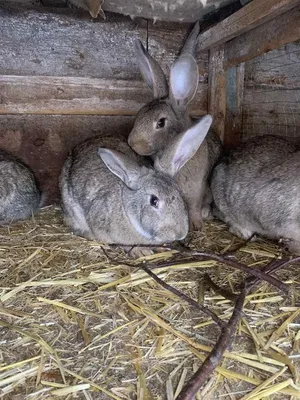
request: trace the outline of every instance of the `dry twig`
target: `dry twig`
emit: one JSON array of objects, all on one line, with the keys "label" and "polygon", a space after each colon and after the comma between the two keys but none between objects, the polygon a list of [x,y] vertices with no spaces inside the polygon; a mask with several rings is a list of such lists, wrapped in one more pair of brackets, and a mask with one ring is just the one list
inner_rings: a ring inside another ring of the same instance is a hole
[{"label": "dry twig", "polygon": [[239,321],[241,317],[242,310],[245,298],[247,294],[247,289],[244,287],[239,295],[238,295],[232,315],[227,325],[223,328],[218,340],[213,349],[209,355],[198,370],[193,376],[187,384],[182,390],[176,400],[192,400],[203,384],[215,369],[218,365],[222,358],[225,351],[230,343],[234,334]]},{"label": "dry twig", "polygon": [[[137,266],[142,269],[158,283],[167,290],[174,294],[189,304],[210,317],[219,327],[223,329],[226,325],[215,313],[196,301],[191,298],[172,286],[168,284],[151,271],[145,263],[142,263]],[[133,266],[129,264],[125,264],[127,265],[132,267]]]}]

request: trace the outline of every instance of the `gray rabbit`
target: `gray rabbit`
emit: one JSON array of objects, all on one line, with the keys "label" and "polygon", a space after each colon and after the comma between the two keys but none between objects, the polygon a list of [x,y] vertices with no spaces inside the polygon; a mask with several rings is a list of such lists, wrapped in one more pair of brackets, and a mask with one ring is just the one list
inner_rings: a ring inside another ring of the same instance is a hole
[{"label": "gray rabbit", "polygon": [[255,233],[270,238],[276,239],[283,238],[291,252],[300,253],[300,152],[295,145],[279,137],[269,135],[253,138],[233,149],[220,162],[215,168],[212,175],[211,188],[216,208],[215,215],[227,223],[230,227],[231,232],[242,238],[248,239]]},{"label": "gray rabbit", "polygon": [[[188,232],[188,212],[184,201],[173,177],[195,153],[200,145],[202,135],[206,135],[211,123],[211,116],[206,116],[199,122],[175,138],[166,151],[161,154],[160,161],[164,167],[162,172],[150,166],[144,158],[134,153],[123,137],[115,136],[104,136],[89,139],[74,148],[64,163],[60,178],[60,186],[65,223],[77,234],[87,238],[109,243],[117,243],[130,246],[137,244],[159,244],[184,239]],[[139,255],[138,250],[135,255]]]},{"label": "gray rabbit", "polygon": [[37,185],[33,172],[21,161],[12,155],[0,149],[0,224],[8,224],[18,220],[22,220],[31,217],[32,215],[39,207],[41,199],[40,191]]},{"label": "gray rabbit", "polygon": [[[147,52],[140,41],[136,41],[136,47],[140,70],[146,83],[153,92],[154,100],[142,108],[137,115],[134,126],[127,141],[134,151],[141,155],[151,156],[154,160],[159,157],[161,152],[168,147],[171,140],[192,124],[192,119],[188,116],[187,105],[194,98],[198,85],[198,67],[194,56],[200,28],[198,23],[196,23],[185,44],[178,58],[171,68],[170,75],[170,90],[163,71],[157,62]],[[217,135],[210,131],[207,137],[203,137],[203,141],[199,149],[192,159],[184,166],[176,176],[176,180],[181,190],[188,207],[191,228],[201,229],[204,218],[210,217],[210,208],[211,196],[207,181],[211,171],[221,153],[222,145]]]}]

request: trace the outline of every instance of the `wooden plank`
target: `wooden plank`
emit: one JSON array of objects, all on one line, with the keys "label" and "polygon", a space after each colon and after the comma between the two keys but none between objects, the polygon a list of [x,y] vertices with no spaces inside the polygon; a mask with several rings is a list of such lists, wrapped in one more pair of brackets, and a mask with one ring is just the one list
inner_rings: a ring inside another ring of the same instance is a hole
[{"label": "wooden plank", "polygon": [[299,88],[291,89],[276,89],[262,88],[258,90],[250,89],[244,91],[244,101],[243,106],[246,107],[250,104],[255,104],[258,106],[262,106],[266,104],[281,105],[287,104],[292,105],[290,106],[299,104]]},{"label": "wooden plank", "polygon": [[300,71],[299,67],[300,61],[300,43],[298,42],[288,44],[277,50],[265,54],[246,63],[245,78],[245,88],[257,90],[292,89],[300,89]]},{"label": "wooden plank", "polygon": [[288,44],[280,49],[269,52],[246,63],[243,108],[243,140],[258,134],[274,134],[298,141],[300,138],[300,74],[299,70],[300,56],[300,44],[296,42]]},{"label": "wooden plank", "polygon": [[248,70],[253,68],[258,69],[264,69],[269,68],[270,65],[272,68],[278,68],[283,65],[290,64],[300,61],[299,56],[300,58],[300,41],[295,41],[297,42],[292,42],[272,51],[266,53],[254,59],[248,61],[246,65],[245,76],[247,79]]},{"label": "wooden plank", "polygon": [[233,147],[239,144],[241,140],[242,132],[242,107],[244,84],[244,75],[245,67],[244,62],[238,66],[230,68],[226,74],[226,85],[227,89],[226,102],[226,115],[225,124],[224,145],[229,148]]},{"label": "wooden plank", "polygon": [[[165,23],[154,25],[150,22],[147,30],[147,21],[138,18],[133,21],[128,17],[118,15],[108,14],[106,21],[99,19],[93,22],[88,14],[79,10],[61,9],[49,9],[45,7],[40,7],[20,10],[16,7],[5,3],[0,9],[1,42],[0,51],[0,75],[39,75],[105,78],[136,80],[141,79],[136,60],[136,55],[133,41],[138,37],[149,48],[149,52],[162,64],[162,68],[168,73],[170,66],[178,55],[191,28],[191,24]],[[198,55],[198,61],[203,63],[202,76],[207,73],[207,68],[208,53],[204,52]]]},{"label": "wooden plank", "polygon": [[222,46],[219,48],[214,48],[210,50],[209,68],[208,85],[208,112],[213,116],[213,122],[212,126],[215,131],[219,136],[222,141],[224,138],[225,125],[226,105],[226,75],[225,71],[223,67],[224,57],[224,47]]},{"label": "wooden plank", "polygon": [[[148,88],[142,81],[87,78],[70,77],[28,76],[11,76],[5,75],[0,77],[0,114],[87,114],[110,115],[135,115],[144,104],[152,99],[151,91]],[[204,115],[207,111],[207,84],[200,84],[197,93],[190,106],[190,111],[192,115]]]},{"label": "wooden plank", "polygon": [[283,13],[300,4],[299,0],[254,0],[215,26],[204,32],[200,35],[199,40],[198,51],[202,51],[212,47],[220,45],[264,23]]},{"label": "wooden plank", "polygon": [[[293,131],[297,130],[300,139],[300,89],[287,91],[283,90],[271,91],[266,88],[259,92],[245,87],[244,93],[243,116],[243,132],[246,125],[251,125],[257,127],[263,126],[265,131],[268,133],[273,133],[280,128],[284,136],[289,135],[287,131]],[[287,133],[284,133],[285,129]]]},{"label": "wooden plank", "polygon": [[297,128],[298,132],[300,132],[300,109],[293,113],[287,106],[284,112],[268,112],[264,109],[259,112],[255,112],[253,109],[249,108],[243,114],[243,124],[248,125],[253,125],[257,126],[259,125],[263,125],[267,127],[274,127],[271,129],[275,130],[278,126],[290,128]]},{"label": "wooden plank", "polygon": [[0,11],[1,40],[0,53],[0,75],[40,75],[104,78],[140,80],[137,64],[135,60],[135,53],[133,42],[135,38],[139,38],[146,44],[147,32],[147,22],[140,19],[133,21],[128,17],[117,15],[109,15],[106,21],[99,19],[93,22],[88,14],[80,10],[60,9],[50,9],[46,7],[39,7],[35,9],[18,9],[7,2],[1,6]]},{"label": "wooden plank", "polygon": [[134,117],[116,116],[72,116],[60,115],[56,116],[52,115],[2,115],[0,118],[0,148],[11,152],[25,161],[34,171],[43,191],[47,193],[47,203],[49,204],[58,199],[58,178],[62,164],[69,150],[77,144],[89,137],[102,134],[117,133],[127,135],[133,126]]},{"label": "wooden plank", "polygon": [[293,9],[277,17],[261,26],[234,39],[225,45],[225,68],[229,68],[233,66],[252,59],[272,50],[277,49],[286,44],[300,39],[300,6],[298,6]]}]

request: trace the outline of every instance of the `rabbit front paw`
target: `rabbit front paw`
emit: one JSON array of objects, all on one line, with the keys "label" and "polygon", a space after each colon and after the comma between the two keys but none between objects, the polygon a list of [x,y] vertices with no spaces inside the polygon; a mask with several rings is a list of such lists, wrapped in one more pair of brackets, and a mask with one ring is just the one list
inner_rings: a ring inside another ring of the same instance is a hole
[{"label": "rabbit front paw", "polygon": [[246,228],[240,228],[240,227],[233,224],[230,224],[229,228],[229,232],[241,238],[246,240],[250,239],[254,232],[251,231]]},{"label": "rabbit front paw", "polygon": [[203,220],[201,215],[198,215],[196,219],[195,215],[194,218],[190,218],[190,231],[201,231],[203,227]]},{"label": "rabbit front paw", "polygon": [[211,220],[213,219],[213,215],[212,210],[210,205],[205,205],[207,206],[203,206],[201,212],[202,210],[202,218],[205,220]]},{"label": "rabbit front paw", "polygon": [[128,251],[128,255],[133,258],[137,259],[138,258],[145,257],[154,254],[153,250],[151,248],[147,247],[138,247],[140,246],[132,247],[128,247],[130,246],[124,248],[126,249],[124,250]]}]

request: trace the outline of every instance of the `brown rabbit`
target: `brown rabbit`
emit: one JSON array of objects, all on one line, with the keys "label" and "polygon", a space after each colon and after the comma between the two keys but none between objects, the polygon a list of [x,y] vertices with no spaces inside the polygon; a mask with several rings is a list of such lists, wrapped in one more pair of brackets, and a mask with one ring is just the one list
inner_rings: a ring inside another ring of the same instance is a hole
[{"label": "brown rabbit", "polygon": [[[136,40],[136,47],[138,55],[139,67],[144,79],[154,95],[154,100],[142,108],[137,115],[134,126],[128,138],[128,143],[137,154],[150,156],[155,160],[169,145],[170,141],[192,124],[192,119],[188,116],[187,106],[194,96],[198,85],[198,66],[194,57],[199,31],[199,23],[196,23],[184,46],[180,55],[171,68],[170,75],[170,89],[169,89],[165,75],[158,63],[147,52],[140,41]],[[201,229],[203,220],[211,215],[210,207],[211,199],[210,189],[207,182],[212,169],[220,155],[222,146],[218,137],[211,131],[203,141],[198,151],[180,171],[176,176],[176,180],[188,205],[190,224],[192,228]]]},{"label": "brown rabbit", "polygon": [[[173,177],[196,152],[202,140],[200,135],[206,135],[211,123],[211,117],[206,117],[183,133],[177,136],[169,148],[162,153],[160,161],[163,166],[163,171],[150,167],[145,161],[144,157],[138,156],[128,145],[125,139],[117,136],[91,138],[75,147],[65,161],[60,178],[60,186],[65,223],[76,233],[89,239],[93,239],[109,243],[116,243],[125,245],[146,244],[156,245],[171,241],[184,239],[188,232],[188,212],[184,201]],[[143,254],[136,249],[135,255]]]}]

